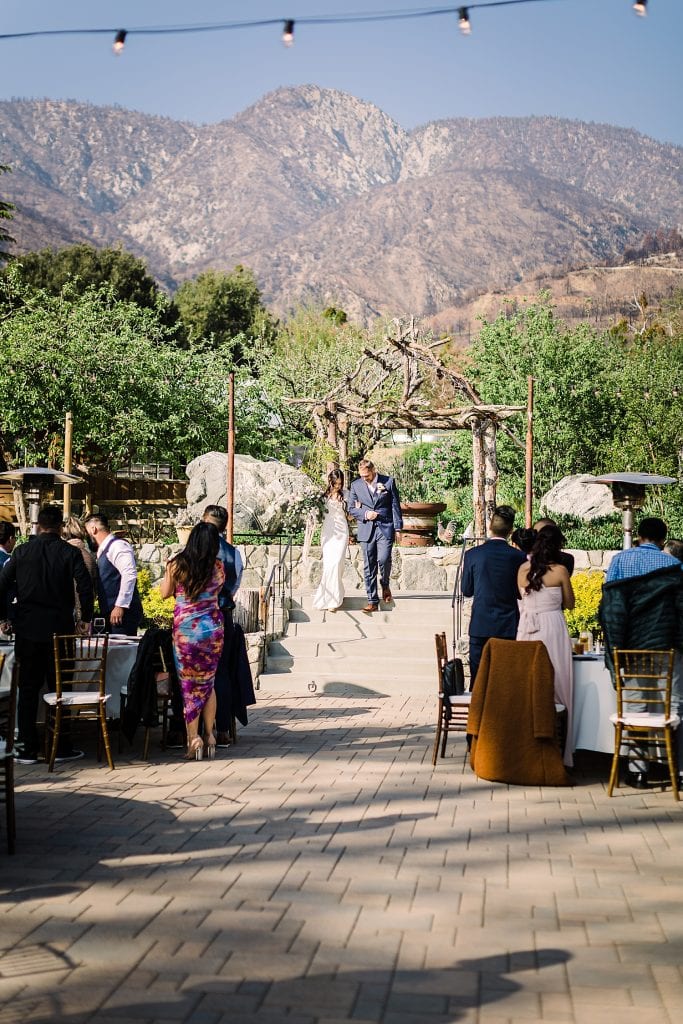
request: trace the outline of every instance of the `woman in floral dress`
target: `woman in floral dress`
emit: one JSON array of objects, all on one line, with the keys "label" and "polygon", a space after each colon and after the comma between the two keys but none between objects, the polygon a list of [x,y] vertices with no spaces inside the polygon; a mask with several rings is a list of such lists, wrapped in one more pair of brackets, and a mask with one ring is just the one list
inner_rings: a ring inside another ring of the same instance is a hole
[{"label": "woman in floral dress", "polygon": [[[214,525],[200,522],[193,528],[185,548],[169,561],[160,588],[163,597],[175,596],[173,631],[174,653],[182,690],[188,745],[187,758],[201,760],[205,750],[208,758],[215,757],[216,741],[214,733],[216,706],[214,686],[216,672],[223,645],[223,617],[218,606],[218,595],[224,582],[224,569],[218,557],[219,535]],[[204,740],[198,735],[200,715],[204,724]]]}]

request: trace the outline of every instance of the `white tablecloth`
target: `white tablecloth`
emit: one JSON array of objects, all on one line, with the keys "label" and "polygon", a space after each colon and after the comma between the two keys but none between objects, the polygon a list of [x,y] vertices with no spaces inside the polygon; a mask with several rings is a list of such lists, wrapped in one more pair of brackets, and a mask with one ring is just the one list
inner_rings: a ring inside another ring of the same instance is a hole
[{"label": "white tablecloth", "polygon": [[614,727],[610,720],[610,715],[616,712],[616,696],[610,673],[605,667],[604,658],[596,656],[591,658],[581,657],[573,657],[573,749],[583,749],[610,753],[614,752]]},{"label": "white tablecloth", "polygon": [[[112,695],[108,703],[108,717],[118,717],[119,711],[121,687],[126,684],[137,655],[138,644],[134,642],[118,640],[113,638],[109,640],[107,660],[106,683],[106,691]],[[0,651],[7,654],[0,681],[0,691],[9,688],[12,666],[14,662],[14,646],[2,646]]]}]

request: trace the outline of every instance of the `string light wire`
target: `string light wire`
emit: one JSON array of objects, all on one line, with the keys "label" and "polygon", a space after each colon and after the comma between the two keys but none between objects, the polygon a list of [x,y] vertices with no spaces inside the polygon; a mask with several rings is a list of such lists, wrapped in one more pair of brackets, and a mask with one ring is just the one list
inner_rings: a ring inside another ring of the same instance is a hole
[{"label": "string light wire", "polygon": [[[432,17],[457,15],[464,8],[450,7],[404,9],[305,16],[296,19],[274,18],[215,23],[161,26],[143,26],[125,29],[125,38],[135,35],[169,35],[218,32],[293,24],[302,25],[334,25],[421,19]],[[101,28],[73,28],[34,30],[20,32],[0,33],[0,40],[23,39],[40,37],[94,35],[111,35],[124,31],[115,27]],[[483,0],[467,4],[467,10],[506,7],[534,3],[561,2],[561,0]]]}]

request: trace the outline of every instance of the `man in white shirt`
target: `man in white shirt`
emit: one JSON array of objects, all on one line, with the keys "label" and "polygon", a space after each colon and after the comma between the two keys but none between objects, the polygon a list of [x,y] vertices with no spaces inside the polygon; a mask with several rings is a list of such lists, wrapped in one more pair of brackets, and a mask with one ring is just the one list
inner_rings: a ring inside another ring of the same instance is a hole
[{"label": "man in white shirt", "polygon": [[98,597],[101,614],[106,618],[107,631],[135,636],[143,616],[142,606],[137,586],[137,570],[133,548],[128,542],[111,534],[107,517],[100,512],[86,517],[84,529],[97,547]]}]

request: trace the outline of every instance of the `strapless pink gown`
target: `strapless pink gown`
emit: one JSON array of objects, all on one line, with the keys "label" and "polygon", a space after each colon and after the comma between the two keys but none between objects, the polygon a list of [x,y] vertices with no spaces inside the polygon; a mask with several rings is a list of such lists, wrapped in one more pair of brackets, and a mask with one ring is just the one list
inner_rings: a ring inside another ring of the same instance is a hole
[{"label": "strapless pink gown", "polygon": [[563,755],[564,765],[573,766],[572,739],[573,732],[572,723],[573,680],[572,647],[566,622],[562,610],[562,587],[543,587],[539,590],[523,595],[520,605],[520,619],[517,634],[517,640],[541,640],[545,645],[554,669],[554,690],[556,702],[564,705],[567,710],[567,738]]}]

